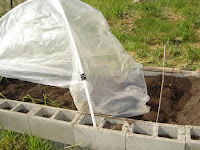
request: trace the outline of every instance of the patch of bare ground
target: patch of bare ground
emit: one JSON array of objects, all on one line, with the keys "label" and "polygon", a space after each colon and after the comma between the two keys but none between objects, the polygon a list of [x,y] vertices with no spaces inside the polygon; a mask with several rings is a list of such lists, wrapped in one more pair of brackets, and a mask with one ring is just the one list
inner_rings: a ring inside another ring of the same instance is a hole
[{"label": "patch of bare ground", "polygon": [[120,31],[126,32],[128,33],[132,31],[134,26],[134,23],[136,19],[140,19],[141,17],[135,13],[134,15],[131,15],[126,12],[123,12],[123,13],[119,19],[113,18],[107,20],[110,26]]},{"label": "patch of bare ground", "polygon": [[[200,78],[194,77],[179,78],[177,77],[167,76],[169,77],[165,77],[161,107],[161,109],[159,117],[159,122],[166,123],[185,125],[200,125],[200,91],[199,86],[200,82]],[[132,118],[150,121],[155,121],[156,119],[159,100],[160,91],[162,78],[161,76],[157,76],[155,77],[145,77],[147,85],[148,91],[148,93],[151,99],[150,100],[147,104],[151,107],[151,111],[148,113],[141,116],[134,117]]]},{"label": "patch of bare ground", "polygon": [[170,21],[171,22],[175,22],[173,23],[180,21],[180,20],[184,20],[185,18],[183,15],[175,13],[175,12],[168,8],[167,10],[167,14],[168,14],[166,18],[168,18],[166,19]]},{"label": "patch of bare ground", "polygon": [[128,51],[127,53],[132,57],[136,55],[136,52],[132,51]]},{"label": "patch of bare ground", "polygon": [[[143,59],[145,58],[136,58],[135,60],[140,63],[143,64],[145,64],[145,66],[150,66],[152,63],[154,59],[153,57],[146,57],[148,58]],[[158,64],[157,66],[159,66]]]},{"label": "patch of bare ground", "polygon": [[151,50],[155,50],[159,48],[163,48],[163,46],[158,44],[154,44],[156,45],[150,45],[149,48]]},{"label": "patch of bare ground", "polygon": [[[196,29],[195,32],[196,36],[198,40],[199,41],[200,41],[200,29]],[[196,47],[197,45],[199,49],[200,47],[200,43],[198,43],[200,42],[196,43],[197,44]]]}]

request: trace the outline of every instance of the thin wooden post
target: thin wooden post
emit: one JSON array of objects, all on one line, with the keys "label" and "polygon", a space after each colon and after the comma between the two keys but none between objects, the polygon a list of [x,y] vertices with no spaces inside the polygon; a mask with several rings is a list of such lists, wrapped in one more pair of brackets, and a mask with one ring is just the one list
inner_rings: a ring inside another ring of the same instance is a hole
[{"label": "thin wooden post", "polygon": [[13,0],[11,0],[10,5],[11,3],[11,9],[13,9]]}]

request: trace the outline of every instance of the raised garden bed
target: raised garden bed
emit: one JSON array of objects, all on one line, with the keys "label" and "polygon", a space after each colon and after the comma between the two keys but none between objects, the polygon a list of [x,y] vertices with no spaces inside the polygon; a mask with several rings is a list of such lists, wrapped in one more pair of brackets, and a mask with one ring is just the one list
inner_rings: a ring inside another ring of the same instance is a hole
[{"label": "raised garden bed", "polygon": [[[165,79],[163,95],[159,120],[159,122],[166,123],[185,125],[196,125],[200,126],[200,116],[199,118],[200,110],[200,88],[199,90],[200,82],[200,78],[195,76],[185,77],[165,76]],[[0,83],[0,89],[1,97],[3,96],[9,99],[18,100],[22,100],[28,102],[32,102],[40,104],[46,104],[51,106],[62,107],[71,109],[76,110],[73,100],[68,89],[42,85],[14,79],[9,79],[3,78]],[[151,98],[147,105],[151,106],[151,111],[146,114],[141,116],[133,117],[131,118],[136,119],[150,121],[156,121],[157,110],[160,92],[161,80],[161,75],[157,76],[146,76],[145,78],[147,85],[148,93]]]}]

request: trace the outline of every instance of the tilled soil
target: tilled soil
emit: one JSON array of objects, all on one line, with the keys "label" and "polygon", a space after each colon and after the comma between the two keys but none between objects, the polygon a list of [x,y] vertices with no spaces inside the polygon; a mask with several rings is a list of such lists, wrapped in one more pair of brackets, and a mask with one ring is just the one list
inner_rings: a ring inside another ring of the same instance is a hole
[{"label": "tilled soil", "polygon": [[76,108],[73,102],[73,99],[70,93],[69,89],[50,86],[33,83],[28,82],[14,79],[7,79],[7,81],[4,77],[3,79],[0,83],[0,93],[8,99],[17,100],[22,101],[23,100],[27,102],[34,102],[38,104],[46,104],[52,106],[62,106],[62,107],[71,109],[76,110]]},{"label": "tilled soil", "polygon": [[[159,118],[159,122],[166,123],[174,124],[187,125],[196,125],[200,126],[200,78],[194,77],[181,78],[175,77],[166,77],[165,75],[165,79],[163,92],[160,113]],[[146,82],[149,96],[151,98],[147,105],[151,106],[151,110],[149,113],[145,114],[142,116],[132,117],[132,118],[144,120],[149,121],[156,121],[157,112],[160,94],[162,77],[161,76],[158,76],[154,77],[146,77]]]},{"label": "tilled soil", "polygon": [[[159,122],[166,123],[186,125],[196,125],[200,126],[200,78],[194,77],[181,78],[175,77],[171,77],[165,76],[165,79],[163,93],[160,113],[159,118]],[[68,89],[50,86],[32,83],[24,81],[13,79],[7,79],[3,78],[0,83],[0,93],[5,97],[9,99],[18,100],[22,100],[28,102],[32,102],[40,104],[47,104],[51,106],[56,106],[56,107],[60,106],[71,109],[76,110],[74,103],[69,90]],[[159,99],[160,95],[161,84],[162,76],[155,76],[153,77],[145,77],[146,82],[149,96],[151,98],[147,105],[151,106],[151,111],[146,114],[141,116],[133,117],[131,118],[144,120],[149,121],[155,121],[156,119]],[[57,103],[58,105],[54,104]]]}]

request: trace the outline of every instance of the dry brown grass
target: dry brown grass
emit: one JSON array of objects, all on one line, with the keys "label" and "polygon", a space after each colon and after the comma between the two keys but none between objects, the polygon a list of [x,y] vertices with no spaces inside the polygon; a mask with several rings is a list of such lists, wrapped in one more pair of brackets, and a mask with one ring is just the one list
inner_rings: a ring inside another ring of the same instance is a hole
[{"label": "dry brown grass", "polygon": [[170,22],[174,22],[174,23],[185,19],[185,16],[184,16],[180,14],[178,14],[173,11],[169,8],[167,10],[167,15],[168,13],[167,18]]}]

